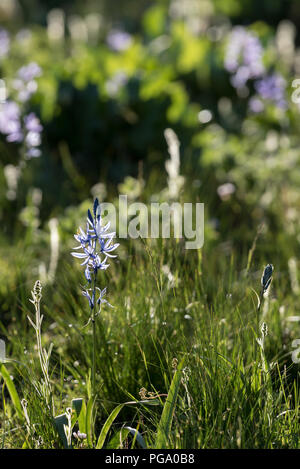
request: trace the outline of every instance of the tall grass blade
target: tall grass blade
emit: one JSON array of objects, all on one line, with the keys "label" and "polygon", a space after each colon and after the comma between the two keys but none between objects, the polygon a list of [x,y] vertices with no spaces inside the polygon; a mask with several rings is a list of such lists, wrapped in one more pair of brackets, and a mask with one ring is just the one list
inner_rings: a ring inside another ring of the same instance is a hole
[{"label": "tall grass blade", "polygon": [[82,434],[83,433],[87,434],[86,417],[87,409],[85,401],[83,399],[81,409],[78,418],[78,422],[79,430]]},{"label": "tall grass blade", "polygon": [[94,399],[91,397],[88,402],[86,410],[86,428],[87,440],[89,448],[92,448],[93,446],[93,413]]},{"label": "tall grass blade", "polygon": [[0,373],[2,376],[11,398],[12,402],[17,413],[19,417],[19,418],[23,419],[23,413],[21,404],[17,391],[13,382],[7,370],[3,364],[0,364]]},{"label": "tall grass blade", "polygon": [[128,427],[124,428],[123,426],[118,432],[116,432],[107,445],[106,449],[118,449],[123,447],[123,443],[124,441],[127,437],[129,433],[129,431]]},{"label": "tall grass blade", "polygon": [[96,449],[102,449],[107,435],[110,429],[112,424],[124,406],[126,404],[120,404],[113,410],[104,424],[101,431],[97,442]]},{"label": "tall grass blade", "polygon": [[162,449],[167,448],[174,413],[180,384],[182,375],[182,371],[185,358],[183,358],[179,364],[177,369],[172,380],[166,401],[163,410],[159,424],[156,438],[154,446],[155,449]]}]

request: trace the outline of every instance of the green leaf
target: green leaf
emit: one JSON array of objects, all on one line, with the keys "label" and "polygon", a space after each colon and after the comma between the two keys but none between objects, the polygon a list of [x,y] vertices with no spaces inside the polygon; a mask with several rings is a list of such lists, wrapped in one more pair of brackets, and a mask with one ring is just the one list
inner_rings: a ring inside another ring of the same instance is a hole
[{"label": "green leaf", "polygon": [[88,445],[91,449],[93,446],[93,413],[94,399],[91,397],[88,401],[88,402],[86,410],[86,417],[85,421],[86,423],[86,430],[87,438]]},{"label": "green leaf", "polygon": [[[131,401],[120,404],[111,412],[111,413],[104,424],[100,434],[97,442],[96,449],[102,449],[103,446],[107,435],[110,429],[112,424],[122,409],[125,405],[159,405],[159,401],[156,399],[151,400]],[[131,427],[124,427],[129,429]]]},{"label": "green leaf", "polygon": [[120,404],[113,410],[104,424],[101,431],[97,442],[96,449],[102,449],[107,435],[110,429],[112,424],[124,406],[126,404]]},{"label": "green leaf", "polygon": [[74,426],[76,422],[79,418],[83,404],[83,398],[74,398],[76,399],[72,399],[71,403],[73,412],[72,421],[72,427]]},{"label": "green leaf", "polygon": [[83,398],[74,398],[76,399],[72,399],[72,409],[76,412],[77,416],[79,416],[82,408],[83,402]]},{"label": "green leaf", "polygon": [[17,413],[19,418],[23,419],[24,418],[22,408],[19,397],[14,384],[7,370],[3,364],[0,364],[0,373],[2,376],[11,398],[12,402]]},{"label": "green leaf", "polygon": [[78,420],[79,431],[82,433],[83,433],[87,434],[86,417],[87,409],[85,401],[83,401],[82,404],[81,410],[79,415]]},{"label": "green leaf", "polygon": [[183,358],[180,363],[173,377],[169,390],[158,427],[158,429],[154,447],[156,449],[162,449],[167,448],[170,431],[176,404],[182,374],[182,370],[185,358]]},{"label": "green leaf", "polygon": [[122,447],[123,441],[127,438],[129,431],[128,427],[124,428],[123,426],[118,432],[116,432],[107,445],[106,449],[119,449]]},{"label": "green leaf", "polygon": [[[85,403],[82,398],[77,398],[72,400],[72,408],[73,412],[71,424],[72,424],[72,429],[78,419],[79,429],[81,433],[85,433],[86,423],[86,408]],[[68,425],[68,419],[65,413],[54,418],[55,426],[62,441],[63,445],[65,449],[70,449],[73,447],[68,445],[67,439],[65,434],[64,425]],[[83,418],[84,420],[84,426],[83,423]]]},{"label": "green leaf", "polygon": [[70,447],[68,445],[67,439],[65,434],[64,425],[68,425],[68,420],[66,414],[64,413],[54,418],[54,420],[55,426],[60,437],[62,441],[63,445],[65,449],[70,449]]}]

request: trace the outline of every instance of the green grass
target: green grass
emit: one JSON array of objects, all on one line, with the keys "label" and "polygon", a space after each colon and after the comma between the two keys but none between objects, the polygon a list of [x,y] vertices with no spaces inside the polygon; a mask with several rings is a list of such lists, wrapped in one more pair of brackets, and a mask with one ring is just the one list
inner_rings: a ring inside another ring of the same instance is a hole
[{"label": "green grass", "polygon": [[[42,342],[46,349],[53,343],[49,370],[54,394],[56,415],[64,414],[74,398],[84,398],[84,409],[82,415],[73,412],[72,425],[88,436],[82,443],[73,437],[72,446],[97,447],[118,447],[121,441],[124,448],[140,447],[144,445],[148,448],[299,448],[299,365],[291,362],[292,340],[300,337],[299,324],[287,321],[288,316],[296,315],[298,299],[291,291],[287,270],[276,268],[280,261],[277,257],[265,259],[261,254],[263,248],[261,240],[246,273],[248,253],[240,254],[234,249],[223,249],[222,244],[210,243],[200,251],[185,251],[183,243],[170,240],[148,241],[125,242],[117,260],[103,277],[103,285],[108,285],[108,298],[114,309],[105,308],[97,322],[96,400],[91,399],[91,326],[84,327],[89,316],[85,300],[79,293],[83,274],[67,252],[62,255],[54,284],[44,286],[41,310],[44,315]],[[0,440],[3,448],[63,448],[62,440],[42,398],[36,392],[33,384],[41,379],[34,332],[25,315],[34,313],[28,300],[35,278],[19,273],[18,288],[6,298],[12,316],[2,323],[2,333],[6,335],[8,357],[22,363],[7,362],[5,366],[13,380],[18,397],[11,390],[11,384],[1,372],[2,395]],[[269,298],[264,300],[257,318],[257,296],[260,292],[260,279],[264,266],[271,261],[275,267]],[[269,327],[263,354],[256,340],[261,335],[259,325],[263,320]],[[30,422],[29,428],[18,404],[24,397],[27,402],[27,409]],[[174,277],[174,284],[170,285],[163,268],[167,264]],[[175,371],[184,358],[183,372]]]}]

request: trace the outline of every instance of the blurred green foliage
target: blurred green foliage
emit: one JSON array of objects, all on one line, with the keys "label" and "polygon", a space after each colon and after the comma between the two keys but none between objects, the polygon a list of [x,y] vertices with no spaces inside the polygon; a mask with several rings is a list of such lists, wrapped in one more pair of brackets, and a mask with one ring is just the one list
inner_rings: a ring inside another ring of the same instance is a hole
[{"label": "blurred green foliage", "polygon": [[[33,187],[41,188],[44,196],[39,213],[41,227],[53,216],[64,216],[64,210],[69,206],[78,207],[81,202],[91,196],[91,188],[100,182],[108,184],[108,198],[116,197],[118,185],[129,175],[135,177],[141,172],[146,182],[142,197],[145,202],[166,185],[166,176],[161,175],[168,152],[163,133],[168,126],[175,130],[181,144],[181,171],[187,177],[186,198],[203,201],[207,208],[207,216],[223,240],[229,238],[239,246],[252,240],[257,226],[265,222],[271,231],[287,225],[286,236],[292,236],[291,251],[295,245],[294,233],[299,229],[295,212],[299,206],[299,176],[296,170],[299,164],[299,107],[291,101],[291,85],[297,71],[296,59],[288,65],[276,44],[280,19],[291,18],[297,23],[299,2],[258,2],[249,2],[206,0],[202,2],[176,1],[138,2],[117,2],[113,12],[108,2],[19,2],[10,23],[2,12],[3,25],[12,31],[10,52],[1,62],[2,76],[10,83],[22,65],[37,62],[44,72],[38,80],[38,89],[30,101],[30,108],[38,114],[44,127],[41,158],[27,162],[19,182],[17,200],[8,200],[4,172],[6,165],[18,163],[20,147],[1,138],[0,177],[0,215],[3,221],[3,232],[18,239],[24,224],[24,215],[15,217],[28,203],[28,195]],[[272,102],[266,102],[264,112],[255,115],[249,108],[250,98],[256,93],[250,80],[246,95],[242,95],[232,86],[229,73],[224,69],[224,58],[229,36],[234,24],[248,25],[248,30],[255,32],[264,49],[264,64],[267,70],[279,72],[286,80],[287,110],[278,109]],[[109,42],[110,32],[127,31],[129,44],[113,48]],[[65,28],[56,37],[49,29],[51,11],[54,7]],[[230,182],[235,189],[228,197],[221,197],[217,188]],[[209,120],[200,120],[201,112],[209,110]],[[20,40],[19,29],[24,33]]]}]

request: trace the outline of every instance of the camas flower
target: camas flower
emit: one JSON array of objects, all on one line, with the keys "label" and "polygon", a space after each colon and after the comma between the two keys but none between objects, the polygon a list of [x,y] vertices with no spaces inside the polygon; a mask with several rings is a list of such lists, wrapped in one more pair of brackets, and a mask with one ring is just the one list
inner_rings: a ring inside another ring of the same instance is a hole
[{"label": "camas flower", "polygon": [[93,291],[91,288],[82,291],[83,296],[84,296],[88,299],[89,303],[91,309],[94,309],[95,305],[95,300],[96,292],[100,292],[97,301],[96,299],[96,303],[98,306],[104,303],[111,307],[113,306],[107,301],[107,300],[103,298],[105,295],[107,290],[106,286],[102,291],[100,288],[96,287]]},{"label": "camas flower", "polygon": [[105,270],[110,266],[107,262],[108,257],[112,258],[117,256],[111,254],[120,244],[113,244],[114,232],[108,232],[110,225],[108,222],[104,227],[102,223],[100,206],[98,200],[96,197],[93,208],[93,216],[89,209],[88,211],[86,227],[86,232],[80,227],[77,233],[73,236],[79,244],[71,254],[76,258],[83,259],[81,265],[85,267],[85,277],[90,284],[92,280],[92,275],[96,276],[99,270]]},{"label": "camas flower", "polygon": [[272,276],[274,268],[272,264],[268,264],[264,269],[261,279],[261,284],[263,292],[265,293],[268,289],[270,285],[272,280]]},{"label": "camas flower", "polygon": [[99,270],[104,270],[108,268],[107,257],[116,257],[110,254],[118,247],[118,244],[114,244],[113,239],[116,233],[109,233],[109,223],[104,226],[102,224],[100,205],[96,197],[93,207],[93,215],[88,209],[86,227],[86,232],[81,227],[74,236],[76,240],[79,244],[71,254],[75,257],[83,260],[81,265],[85,267],[85,277],[88,282],[82,293],[87,299],[90,307],[90,316],[86,326],[91,322],[93,326],[92,330],[93,334],[92,371],[91,375],[92,389],[92,395],[95,396],[95,382],[96,376],[95,365],[96,333],[95,318],[100,314],[102,304],[105,303],[111,306],[104,297],[106,293],[106,288],[102,289],[96,286],[97,275]]}]

